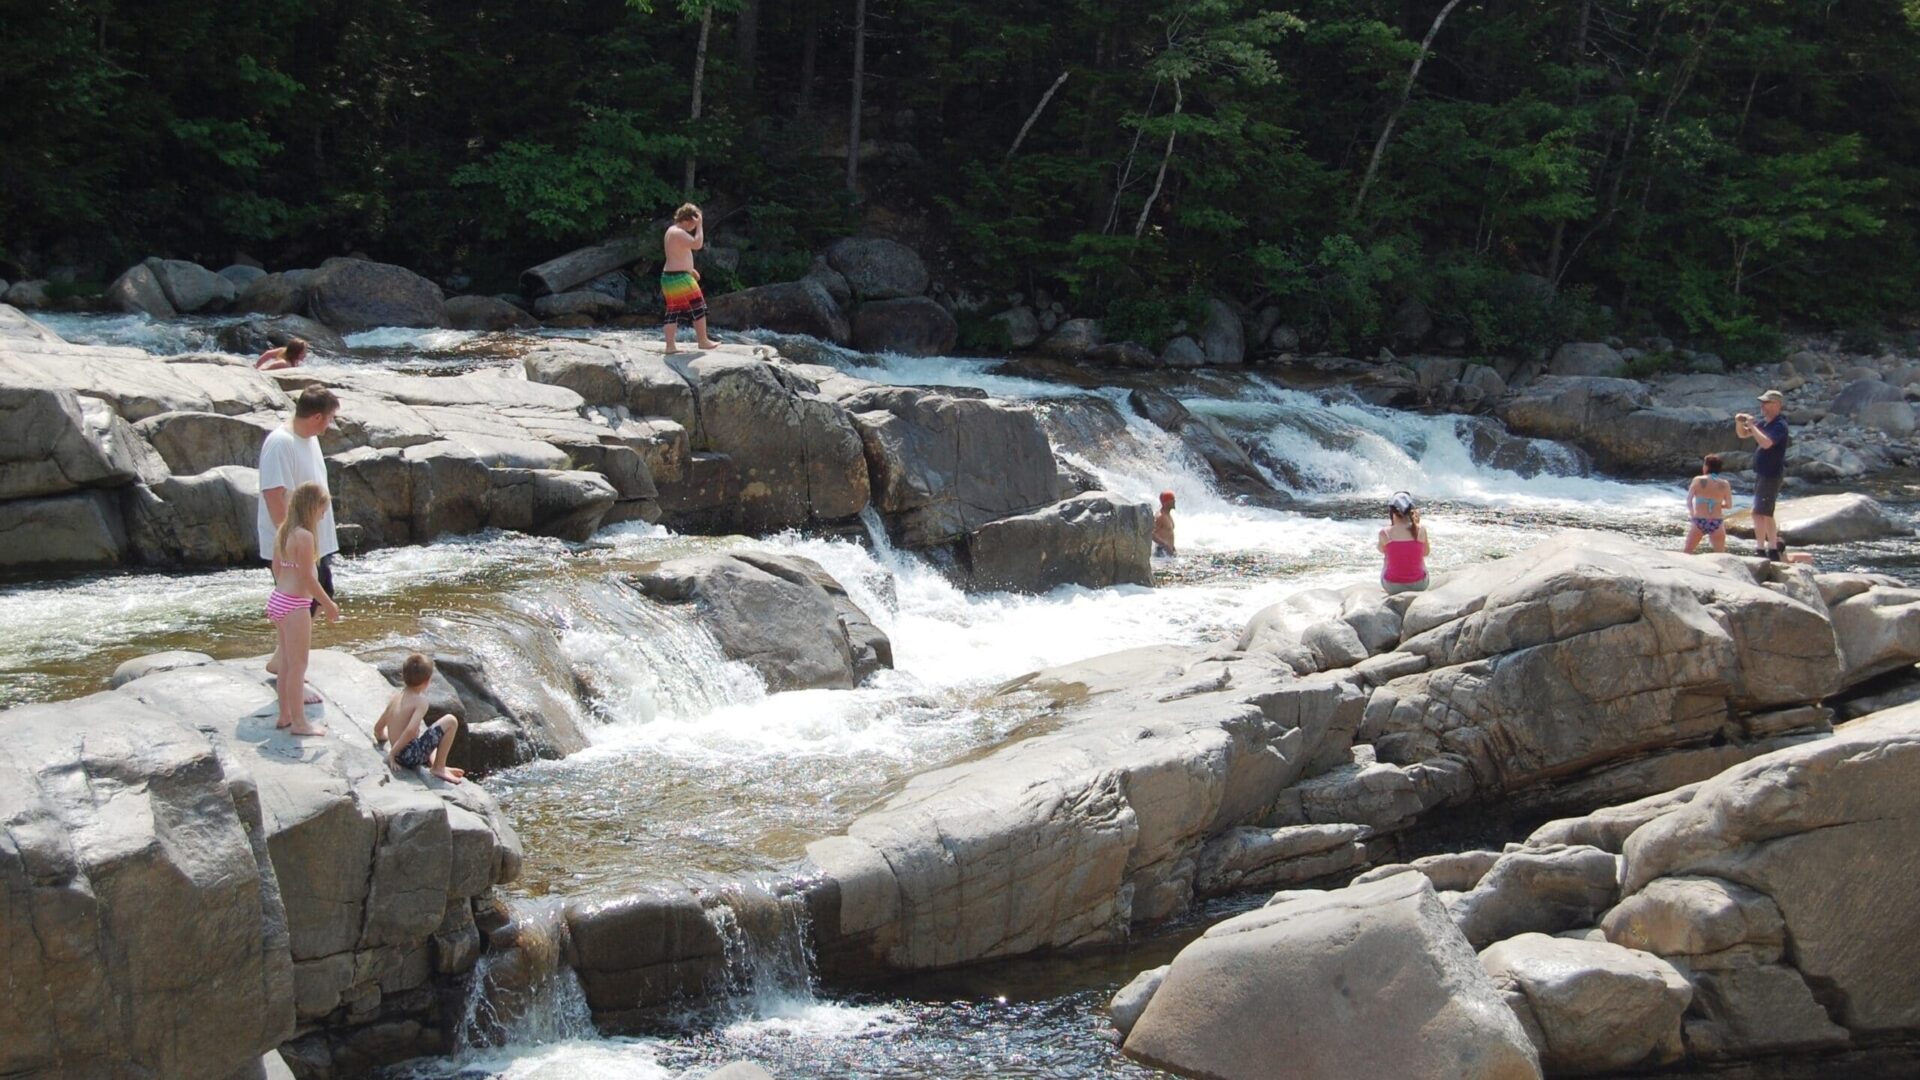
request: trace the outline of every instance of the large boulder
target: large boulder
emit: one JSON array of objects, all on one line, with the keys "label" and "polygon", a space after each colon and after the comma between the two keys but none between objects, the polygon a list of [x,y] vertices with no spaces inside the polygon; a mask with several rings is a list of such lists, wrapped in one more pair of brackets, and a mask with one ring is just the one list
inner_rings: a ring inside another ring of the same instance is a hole
[{"label": "large boulder", "polygon": [[1914,433],[1916,426],[1916,415],[1913,406],[1903,400],[1874,402],[1863,407],[1859,414],[1860,422],[1868,428],[1899,438],[1906,438]]},{"label": "large boulder", "polygon": [[[502,508],[510,501],[505,494],[496,499],[492,471],[474,453],[450,441],[440,440],[412,446],[383,448],[362,447],[329,457],[329,485],[334,497],[338,523],[360,528],[365,546],[384,546],[423,542],[441,534],[473,532],[507,516]],[[533,521],[531,480],[518,486],[524,511],[511,521],[497,521],[499,528],[529,527]]]},{"label": "large boulder", "polygon": [[[1914,530],[1872,497],[1858,493],[1806,496],[1781,500],[1776,507],[1776,523],[1784,540],[1795,545],[1833,544],[1911,535]],[[1733,535],[1750,538],[1753,534],[1751,509],[1744,509],[1729,516],[1726,528]]]},{"label": "large boulder", "polygon": [[604,321],[624,313],[626,309],[624,300],[595,289],[583,288],[544,296],[534,301],[534,314],[543,319],[551,319],[571,315],[583,315],[594,321]]},{"label": "large boulder", "polygon": [[631,581],[645,596],[666,604],[690,604],[727,657],[749,664],[773,692],[813,688],[849,689],[878,668],[891,666],[891,645],[839,585],[818,564],[800,557],[755,554],[691,556],[636,574]]},{"label": "large boulder", "polygon": [[1627,363],[1619,351],[1604,343],[1592,342],[1565,343],[1555,351],[1548,365],[1548,374],[1556,376],[1582,376],[1617,377],[1624,374]]},{"label": "large boulder", "polygon": [[852,341],[852,332],[844,314],[820,281],[810,278],[801,281],[764,285],[710,297],[708,303],[710,325],[716,328],[741,330],[762,329],[806,335],[843,345]]},{"label": "large boulder", "polygon": [[140,561],[150,564],[207,566],[256,565],[260,556],[256,527],[256,508],[259,495],[257,470],[229,465],[188,476],[175,476],[135,489],[127,499],[126,522],[131,550]]},{"label": "large boulder", "polygon": [[250,318],[223,327],[216,333],[216,340],[222,350],[248,356],[255,356],[270,349],[283,346],[295,338],[303,340],[314,350],[321,353],[346,354],[348,348],[341,336],[325,325],[299,315],[290,314]]},{"label": "large boulder", "polygon": [[493,296],[468,295],[452,297],[445,301],[444,308],[448,322],[454,329],[474,331],[497,331],[535,328],[539,320],[513,304]]},{"label": "large boulder", "polygon": [[1681,1018],[1694,994],[1686,977],[1672,965],[1651,955],[1602,941],[1579,940],[1530,933],[1499,942],[1479,955],[1481,963],[1539,1048],[1542,1067],[1552,1075],[1586,1075],[1614,1072],[1679,1057],[1681,1047]]},{"label": "large boulder", "polygon": [[389,689],[371,668],[337,654],[315,652],[308,679],[328,703],[314,711],[334,734],[303,743],[273,729],[272,691],[258,668],[226,663],[154,669],[106,694],[13,710],[0,717],[10,743],[0,777],[11,843],[0,848],[0,888],[19,917],[0,922],[0,1069],[10,1074],[205,1076],[247,1075],[263,1055],[298,1032],[326,1025],[380,1025],[382,1003],[451,989],[470,966],[433,947],[436,932],[461,912],[471,928],[472,899],[518,872],[518,842],[493,801],[473,784],[435,789],[389,772],[370,736]]},{"label": "large boulder", "polygon": [[927,269],[917,253],[905,245],[882,238],[850,238],[838,240],[827,249],[826,258],[832,269],[844,276],[855,298],[862,300],[881,300],[919,296],[925,293],[930,281]]},{"label": "large boulder", "polygon": [[1040,509],[1056,499],[1057,467],[1045,432],[1032,412],[990,399],[958,397],[916,388],[863,386],[841,400],[858,429],[872,481],[872,499],[897,543],[911,549],[925,549],[955,542],[991,520]]},{"label": "large boulder", "polygon": [[137,264],[124,272],[107,288],[106,297],[109,303],[122,312],[145,314],[157,319],[170,319],[176,317],[177,313],[152,269],[144,264]]},{"label": "large boulder", "polygon": [[431,281],[400,266],[353,258],[330,258],[304,280],[306,315],[344,334],[385,326],[436,328],[448,326],[442,289]]},{"label": "large boulder", "polygon": [[1525,933],[1553,933],[1591,925],[1619,898],[1618,857],[1612,853],[1589,846],[1529,847],[1502,855],[1472,889],[1458,896],[1448,907],[1469,942],[1481,949],[1499,940]]},{"label": "large boulder", "polygon": [[1246,349],[1244,329],[1239,315],[1223,301],[1216,298],[1208,300],[1205,320],[1200,329],[1200,341],[1207,363],[1211,365],[1237,365],[1244,362]]},{"label": "large boulder", "polygon": [[43,498],[23,498],[0,501],[0,570],[32,572],[67,569],[102,569],[120,565],[126,558],[127,538],[119,501],[112,493],[94,490]]},{"label": "large boulder", "polygon": [[1909,668],[1920,659],[1920,590],[1882,586],[1869,588],[1843,598],[1836,596],[1829,602],[1834,632],[1841,656],[1843,685],[1851,688],[1880,675]]},{"label": "large boulder", "polygon": [[1022,350],[1030,348],[1040,339],[1041,331],[1039,321],[1032,308],[1021,304],[991,317],[993,321],[1004,325],[1009,349]]},{"label": "large boulder", "polygon": [[158,452],[170,472],[177,476],[197,474],[222,466],[257,467],[259,453],[266,436],[281,425],[278,417],[253,413],[234,416],[205,412],[168,412],[145,418],[134,425],[134,430]]},{"label": "large boulder", "polygon": [[1270,906],[1218,923],[1176,957],[1123,1044],[1127,1055],[1152,1066],[1220,1080],[1261,1080],[1275,1075],[1276,1053],[1284,1053],[1286,1076],[1307,1080],[1376,1076],[1462,1080],[1521,1080],[1542,1075],[1534,1045],[1452,923],[1424,876],[1406,874],[1329,893],[1280,894]]},{"label": "large boulder", "polygon": [[787,367],[749,356],[713,351],[669,367],[684,377],[697,405],[693,445],[729,456],[740,482],[737,517],[740,527],[758,533],[857,516],[869,503],[869,475],[861,438],[846,410],[819,394],[817,385]]},{"label": "large boulder", "polygon": [[[1832,737],[1782,749],[1728,770],[1702,784],[1691,799],[1642,825],[1625,842],[1622,882],[1630,902],[1662,878],[1706,876],[1733,883],[1771,900],[1783,921],[1789,968],[1814,989],[1832,1019],[1857,1037],[1920,1029],[1920,930],[1907,895],[1908,868],[1888,853],[1910,851],[1920,832],[1920,707],[1903,705],[1837,728]],[[1770,918],[1740,915],[1740,942],[1751,941],[1751,928],[1771,937]],[[1733,937],[1702,928],[1702,945],[1721,944]],[[1717,920],[1717,904],[1693,908]],[[1613,932],[1632,929],[1631,922],[1613,927]]]},{"label": "large boulder", "polygon": [[1069,360],[1079,359],[1104,342],[1101,322],[1087,317],[1063,320],[1040,344],[1039,351],[1048,356]]},{"label": "large boulder", "polygon": [[11,306],[26,309],[43,309],[51,306],[51,298],[48,289],[48,282],[44,280],[26,280],[13,282],[4,293],[0,293],[0,300]]},{"label": "large boulder", "polygon": [[111,411],[90,398],[82,398],[70,390],[20,385],[0,386],[0,500],[58,494],[84,487],[124,485],[136,478],[140,469],[132,451],[139,441]]},{"label": "large boulder", "polygon": [[[1709,741],[1728,729],[1759,740],[1775,735],[1774,713],[1813,704],[1840,687],[1844,668],[1825,602],[1810,575],[1792,577],[1779,588],[1755,579],[1761,571],[1730,559],[1691,558],[1596,534],[1565,534],[1517,556],[1454,573],[1407,604],[1397,654],[1417,663],[1413,672],[1386,679],[1372,693],[1363,734],[1385,762],[1403,765],[1440,758],[1465,762],[1482,794],[1509,793],[1587,773],[1655,751]],[[1703,777],[1665,775],[1665,788]]]},{"label": "large boulder", "polygon": [[235,263],[221,269],[218,274],[232,283],[236,291],[242,290],[254,281],[266,276],[267,272],[261,266],[239,263]]},{"label": "large boulder", "polygon": [[233,306],[236,311],[274,315],[299,314],[307,309],[307,282],[315,272],[306,268],[267,274],[248,283],[240,289]]},{"label": "large boulder", "polygon": [[1094,492],[1073,497],[1037,511],[988,522],[974,531],[965,543],[969,582],[974,588],[1040,593],[1066,584],[1095,588],[1122,584],[1151,585],[1151,555],[1152,507],[1103,492]]},{"label": "large boulder", "polygon": [[958,327],[952,315],[938,303],[924,295],[897,299],[866,301],[854,310],[851,324],[852,342],[857,349],[869,352],[884,352],[915,356],[933,356],[951,354],[957,341]]},{"label": "large boulder", "polygon": [[1516,435],[1573,441],[1609,466],[1627,471],[1698,470],[1701,455],[1741,450],[1730,414],[1712,406],[1657,406],[1648,387],[1633,380],[1592,376],[1548,376],[1533,380],[1502,406],[1500,416]]},{"label": "large boulder", "polygon": [[1196,857],[1212,838],[1265,816],[1274,796],[1347,751],[1363,694],[1342,680],[1300,679],[1267,658],[1169,646],[1134,649],[1034,673],[1001,689],[1009,702],[1052,701],[1059,711],[1057,724],[1003,745],[992,753],[914,776],[898,793],[851,823],[846,833],[808,845],[809,861],[838,886],[839,908],[818,917],[823,961],[829,970],[919,969],[1127,939],[1129,925],[1182,914],[1193,904]]},{"label": "large boulder", "polygon": [[1275,500],[1282,497],[1259,467],[1217,420],[1193,413],[1169,393],[1151,388],[1136,388],[1128,393],[1128,404],[1133,411],[1182,441],[1185,446],[1209,465],[1222,491]]},{"label": "large boulder", "polygon": [[233,282],[193,262],[150,257],[143,263],[157,280],[170,304],[179,313],[190,313],[205,310],[225,310],[237,296]]},{"label": "large boulder", "polygon": [[1857,379],[1847,384],[1828,405],[1828,413],[1844,416],[1859,416],[1867,407],[1879,403],[1903,402],[1905,398],[1902,388],[1891,385],[1877,377]]}]

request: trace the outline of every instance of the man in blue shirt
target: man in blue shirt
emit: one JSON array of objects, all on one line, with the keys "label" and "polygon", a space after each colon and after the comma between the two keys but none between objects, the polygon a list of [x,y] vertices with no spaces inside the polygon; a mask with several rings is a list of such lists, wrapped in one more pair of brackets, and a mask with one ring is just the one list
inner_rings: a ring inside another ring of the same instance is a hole
[{"label": "man in blue shirt", "polygon": [[1791,441],[1787,423],[1781,415],[1784,405],[1784,396],[1778,389],[1770,389],[1759,396],[1762,416],[1758,421],[1751,414],[1741,413],[1736,416],[1736,431],[1741,439],[1753,439],[1757,447],[1753,460],[1755,479],[1752,513],[1753,526],[1759,554],[1778,562],[1784,557],[1784,545],[1779,536],[1775,518],[1776,504],[1784,478],[1786,453]]}]

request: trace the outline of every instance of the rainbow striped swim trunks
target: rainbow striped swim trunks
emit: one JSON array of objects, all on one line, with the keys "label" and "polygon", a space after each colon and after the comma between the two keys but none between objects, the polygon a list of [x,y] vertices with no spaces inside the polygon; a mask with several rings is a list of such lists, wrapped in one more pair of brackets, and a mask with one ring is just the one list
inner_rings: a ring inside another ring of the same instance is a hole
[{"label": "rainbow striped swim trunks", "polygon": [[692,328],[696,321],[706,317],[707,311],[703,293],[696,277],[692,271],[674,271],[661,273],[660,286],[665,303],[665,321],[675,323],[684,328]]}]

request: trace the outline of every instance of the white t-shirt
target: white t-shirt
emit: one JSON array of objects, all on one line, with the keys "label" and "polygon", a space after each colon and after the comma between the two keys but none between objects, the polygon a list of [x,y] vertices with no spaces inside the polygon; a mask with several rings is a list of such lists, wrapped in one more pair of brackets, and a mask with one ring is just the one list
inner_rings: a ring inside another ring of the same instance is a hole
[{"label": "white t-shirt", "polygon": [[[269,433],[263,444],[259,460],[259,485],[262,495],[257,508],[256,522],[261,558],[272,560],[277,529],[269,514],[264,493],[274,488],[284,488],[287,498],[302,483],[317,482],[323,490],[329,490],[326,465],[318,439],[300,437],[285,425]],[[339,552],[333,507],[330,502],[319,522],[316,534],[318,558]]]}]

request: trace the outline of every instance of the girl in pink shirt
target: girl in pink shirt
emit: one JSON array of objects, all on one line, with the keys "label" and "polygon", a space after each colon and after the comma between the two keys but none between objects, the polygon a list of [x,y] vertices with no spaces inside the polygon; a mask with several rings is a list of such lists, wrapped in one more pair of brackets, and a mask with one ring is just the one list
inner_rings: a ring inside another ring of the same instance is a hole
[{"label": "girl in pink shirt", "polygon": [[1429,586],[1425,560],[1430,548],[1427,532],[1420,521],[1419,512],[1411,495],[1405,491],[1394,493],[1389,505],[1389,524],[1379,531],[1377,548],[1385,556],[1381,581],[1383,588],[1389,595],[1405,592],[1423,591]]}]

